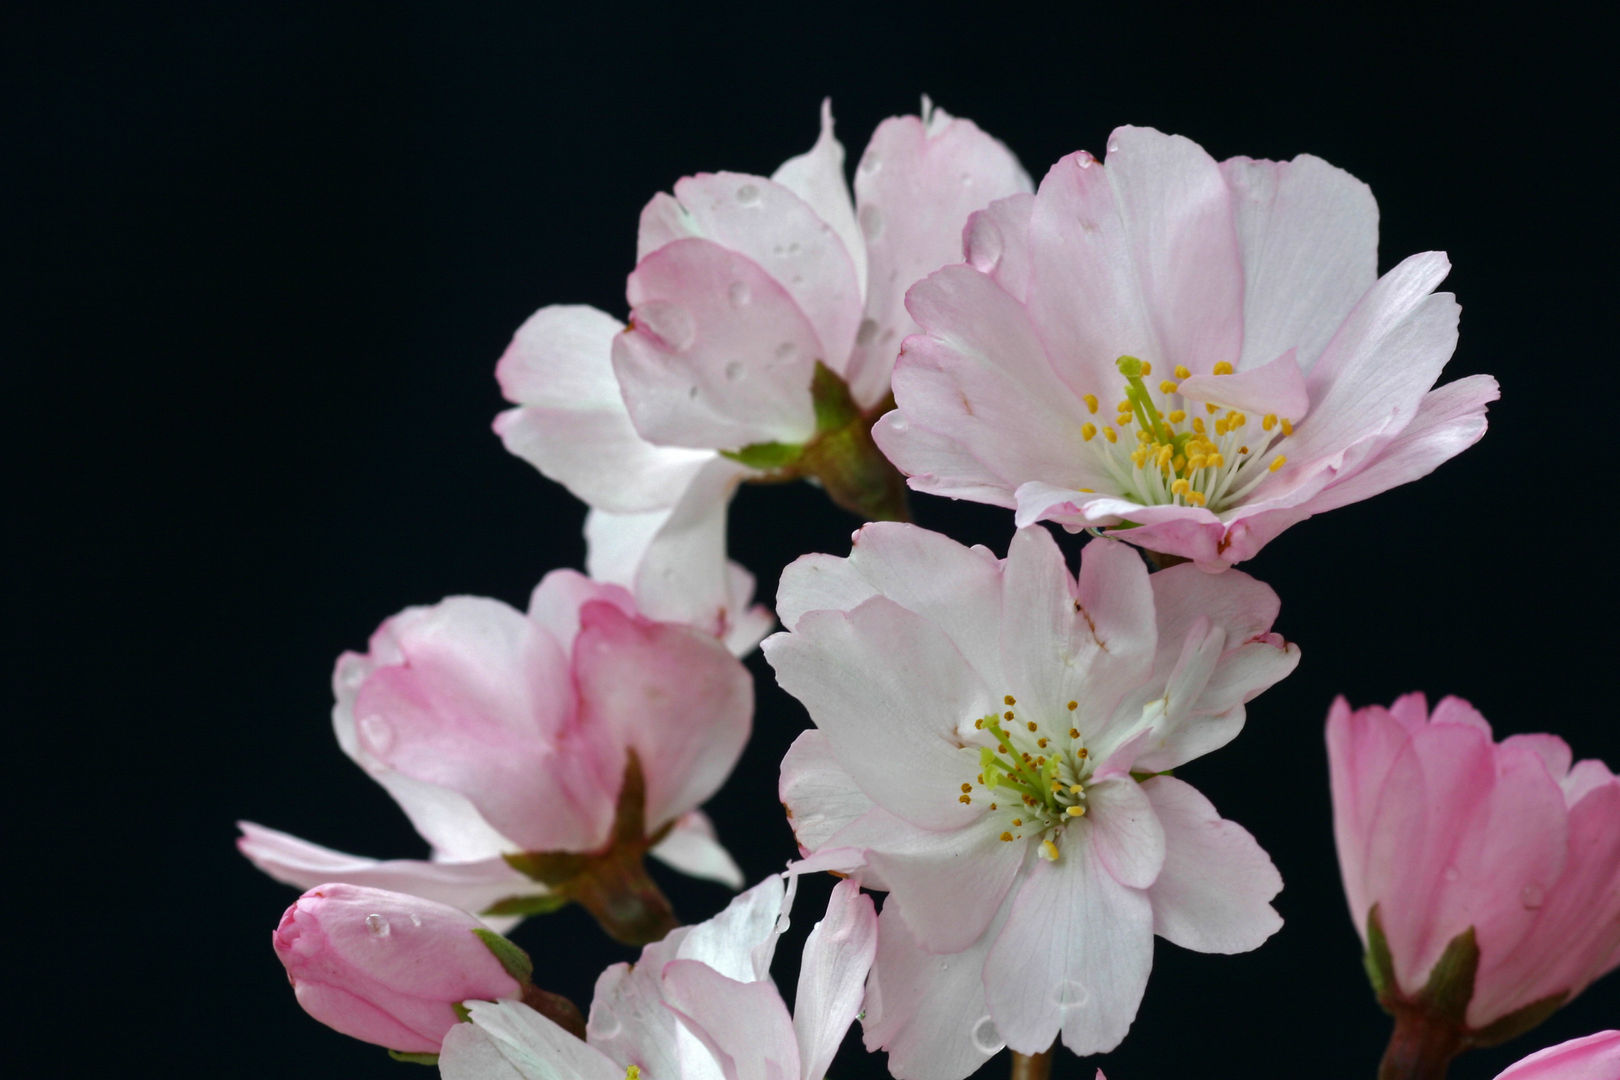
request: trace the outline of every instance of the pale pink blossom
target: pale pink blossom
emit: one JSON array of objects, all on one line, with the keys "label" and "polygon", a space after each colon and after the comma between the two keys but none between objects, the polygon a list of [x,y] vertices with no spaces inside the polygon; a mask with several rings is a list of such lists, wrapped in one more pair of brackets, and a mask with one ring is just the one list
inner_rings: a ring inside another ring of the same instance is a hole
[{"label": "pale pink blossom", "polygon": [[1366,944],[1372,910],[1376,907],[1394,985],[1383,989],[1389,1003],[1407,1002],[1421,995],[1437,962],[1457,937],[1472,929],[1479,965],[1464,1016],[1457,1018],[1469,1040],[1489,1043],[1536,1020],[1620,963],[1620,781],[1598,760],[1575,762],[1564,740],[1548,734],[1515,735],[1496,743],[1486,720],[1461,698],[1445,697],[1430,714],[1422,694],[1408,694],[1390,706],[1352,710],[1342,697],[1333,704],[1327,723],[1335,838],[1350,913]]},{"label": "pale pink blossom", "polygon": [[[333,723],[341,748],[393,796],[432,849],[432,859],[377,861],[335,852],[251,823],[242,823],[241,851],[272,877],[303,887],[334,879],[410,892],[480,912],[515,915],[549,888],[515,869],[511,860],[522,853],[604,853],[624,841],[614,830],[624,797],[642,799],[641,820],[619,824],[656,843],[650,852],[684,872],[740,886],[741,875],[697,807],[718,789],[736,762],[751,727],[752,685],[745,668],[714,638],[688,626],[651,621],[639,612],[627,591],[568,571],[555,571],[535,588],[527,614],[490,599],[461,596],[403,612],[382,623],[365,654],[345,653],[335,666]],[[639,767],[638,791],[625,792],[631,757]]]},{"label": "pale pink blossom", "polygon": [[1568,1041],[1536,1052],[1516,1063],[1497,1076],[1495,1080],[1620,1080],[1620,1030],[1610,1030]]},{"label": "pale pink blossom", "polygon": [[[509,449],[590,505],[588,568],[594,577],[627,585],[651,616],[710,625],[740,647],[750,647],[769,627],[748,604],[753,582],[725,560],[726,510],[737,483],[766,476],[818,435],[818,406],[811,389],[819,365],[836,377],[862,433],[885,404],[899,341],[916,328],[902,303],[906,289],[927,272],[960,259],[962,230],[970,212],[1032,185],[1009,151],[974,125],[934,109],[879,124],[856,172],[853,201],[828,105],[823,107],[821,136],[810,151],[783,164],[771,177],[725,172],[688,176],[650,201],[641,216],[635,269],[627,284],[630,324],[591,307],[562,305],[544,307],[522,326],[496,369],[504,396],[518,406],[497,416],[495,428]],[[762,446],[781,449],[770,462],[744,451]]]},{"label": "pale pink blossom", "polygon": [[1220,164],[1188,139],[1128,126],[1112,134],[1105,164],[1080,151],[1057,162],[1033,196],[1013,196],[974,216],[964,240],[969,265],[945,268],[912,288],[907,302],[923,333],[906,341],[893,378],[898,409],[877,424],[873,438],[920,491],[1014,508],[1019,526],[1048,519],[1071,530],[1106,527],[1134,543],[1217,569],[1248,558],[1290,524],[1421,477],[1477,440],[1485,432],[1485,404],[1498,396],[1494,379],[1476,374],[1431,390],[1456,345],[1458,306],[1450,294],[1433,292],[1450,266],[1441,252],[1417,254],[1377,276],[1377,206],[1365,184],[1308,154],[1284,163],[1234,157]]},{"label": "pale pink blossom", "polygon": [[663,941],[647,947],[635,965],[616,964],[599,977],[584,1043],[537,1014],[506,1003],[470,1005],[471,1022],[446,1037],[440,1067],[445,1080],[486,1080],[494,1076],[539,1080],[624,1080],[633,1067],[650,1080],[821,1080],[860,1007],[863,983],[875,948],[876,920],[871,901],[850,881],[835,887],[825,918],[813,929],[805,945],[794,1008],[791,1013],[769,976],[769,966],[791,902],[778,875],[740,896],[714,920],[676,931]]},{"label": "pale pink blossom", "polygon": [[1053,537],[1039,526],[1016,533],[1005,561],[914,526],[874,524],[857,531],[850,557],[806,556],[783,573],[777,612],[788,629],[762,645],[783,687],[803,702],[818,729],[801,736],[784,760],[781,793],[809,868],[836,869],[886,891],[864,1025],[868,1048],[886,1047],[894,1076],[940,1080],[966,1076],[1004,1044],[1024,1053],[1044,1051],[1057,1036],[1081,1055],[1112,1049],[1125,1035],[1146,986],[1155,934],[1198,952],[1237,952],[1255,948],[1281,925],[1269,903],[1282,882],[1256,841],[1184,781],[1161,774],[1229,742],[1244,724],[1244,703],[1293,669],[1299,653],[1270,630],[1278,606],[1274,592],[1244,574],[1208,575],[1185,565],[1149,575],[1135,549],[1104,539],[1084,547],[1078,579],[1070,575]]},{"label": "pale pink blossom", "polygon": [[287,910],[273,935],[274,950],[285,967],[299,1004],[315,1019],[346,1035],[404,1053],[437,1053],[446,1032],[459,1021],[454,1007],[469,1000],[517,999],[524,988],[481,934],[518,956],[516,948],[496,938],[476,917],[454,907],[395,892],[331,882],[306,893]]}]

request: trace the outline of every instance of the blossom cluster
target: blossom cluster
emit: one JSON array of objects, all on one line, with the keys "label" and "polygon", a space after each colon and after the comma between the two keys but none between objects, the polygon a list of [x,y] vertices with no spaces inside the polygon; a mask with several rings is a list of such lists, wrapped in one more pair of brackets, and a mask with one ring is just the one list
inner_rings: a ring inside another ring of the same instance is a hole
[{"label": "blossom cluster", "polygon": [[[1458,341],[1444,254],[1418,253],[1377,274],[1377,206],[1364,183],[1319,159],[1217,161],[1188,138],[1120,127],[1100,159],[1079,150],[1033,183],[1007,146],[925,101],[922,114],[882,122],[847,180],[829,104],[813,147],[767,176],[725,171],[684,177],[642,210],[623,319],[590,306],[551,304],[523,323],[495,370],[510,407],[493,424],[505,446],[588,505],[586,572],[551,570],[522,609],[466,595],[399,612],[335,666],[333,723],[340,749],[394,797],[430,849],[428,859],[364,859],[244,821],[239,849],[269,875],[305,890],[273,937],[301,1006],[328,1026],[459,1079],[823,1078],[852,1023],[899,1080],[962,1080],[1006,1048],[1035,1077],[1059,1044],[1080,1056],[1109,1052],[1130,1034],[1153,967],[1154,938],[1209,955],[1256,950],[1279,929],[1282,875],[1257,840],[1175,771],[1240,737],[1248,704],[1295,669],[1301,649],[1277,633],[1279,595],[1235,566],[1295,523],[1423,477],[1482,437],[1496,381],[1474,374],[1436,385]],[[1620,963],[1620,778],[1549,733],[1502,739],[1466,701],[1407,694],[1387,709],[1333,702],[1326,725],[1333,839],[1376,1000],[1395,1020],[1381,1076],[1440,1077],[1456,1054],[1519,1036]],[[747,880],[702,808],[735,767],[753,724],[753,687],[741,659],[756,648],[811,721],[781,763],[780,797],[799,850],[711,919],[683,926],[643,859],[742,889]],[[805,479],[862,521],[847,555],[808,553],[781,571],[774,615],[753,602],[756,578],[726,551],[730,499],[740,484]],[[641,956],[602,971],[587,1011],[541,987],[548,973],[503,933],[571,903]],[[1005,555],[909,524],[908,490],[1011,509]],[[802,876],[826,872],[841,878],[806,943],[791,1009],[769,975]],[[1620,1033],[1605,1032],[1529,1055],[1502,1079],[1620,1077]],[[1054,529],[1089,536],[1072,569]]]}]

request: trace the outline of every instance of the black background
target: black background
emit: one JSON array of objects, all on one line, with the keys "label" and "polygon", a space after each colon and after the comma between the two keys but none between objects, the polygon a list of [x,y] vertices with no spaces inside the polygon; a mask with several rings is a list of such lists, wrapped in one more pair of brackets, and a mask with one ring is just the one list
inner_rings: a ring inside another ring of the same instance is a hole
[{"label": "black background", "polygon": [[[1198,956],[1161,943],[1143,1009],[1121,1050],[1095,1063],[1059,1058],[1058,1077],[1279,1076],[1370,1077],[1388,1026],[1365,986],[1332,855],[1321,723],[1334,693],[1366,705],[1414,688],[1469,696],[1503,733],[1547,729],[1620,766],[1615,681],[1614,151],[1611,40],[1543,5],[1519,22],[1432,12],[1250,7],[1241,13],[1087,5],[878,8],[342,5],[230,4],[10,5],[3,17],[7,252],[17,262],[4,362],[24,553],[9,619],[12,839],[10,974],[21,1055],[48,1054],[40,1073],[106,1075],[145,1062],[170,1075],[403,1077],[413,1069],[323,1029],[297,1010],[267,938],[292,895],[234,854],[232,820],[243,816],[348,851],[403,858],[424,850],[390,800],[337,751],[328,722],[330,664],[396,609],[460,592],[522,602],[543,571],[582,562],[581,506],[501,448],[488,423],[502,405],[491,372],[513,329],[540,304],[583,301],[620,313],[639,206],[683,174],[717,168],[765,173],[815,140],[818,101],[830,93],[852,163],[877,120],[916,109],[921,92],[1007,141],[1033,174],[1127,121],[1190,135],[1217,156],[1319,154],[1370,183],[1382,206],[1382,269],[1420,249],[1450,251],[1463,336],[1446,378],[1487,370],[1504,387],[1484,442],[1424,481],[1295,527],[1245,567],[1282,594],[1281,630],[1304,649],[1300,671],[1253,704],[1243,737],[1181,772],[1260,839],[1283,872],[1285,929],[1254,954]],[[778,868],[793,850],[775,798],[775,762],[806,720],[754,656],[760,691],[755,742],[710,811],[751,879]],[[845,554],[854,521],[798,487],[744,490],[732,510],[732,554],[756,571],[767,600],[782,565],[807,550]],[[571,910],[521,927],[543,983],[586,1002],[596,970],[627,955]],[[1484,1079],[1533,1048],[1616,1024],[1620,987],[1612,975],[1534,1034],[1458,1064],[1457,1080]],[[921,522],[1004,551],[1011,525],[1004,512],[916,497]],[[663,875],[682,913],[695,921],[724,904],[726,891]],[[881,1057],[849,1052],[834,1076],[882,1075]],[[817,917],[821,885],[800,902],[799,931]],[[798,937],[783,946],[780,981],[790,989]]]}]

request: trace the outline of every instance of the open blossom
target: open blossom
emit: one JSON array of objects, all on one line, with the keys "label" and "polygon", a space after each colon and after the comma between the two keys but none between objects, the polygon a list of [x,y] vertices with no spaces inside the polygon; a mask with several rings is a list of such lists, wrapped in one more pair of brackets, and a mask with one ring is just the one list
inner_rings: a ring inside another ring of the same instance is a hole
[{"label": "open blossom", "polygon": [[1620,1077],[1620,1030],[1610,1030],[1571,1040],[1534,1053],[1511,1066],[1499,1075],[1495,1080],[1615,1080]]},{"label": "open blossom", "polygon": [[1553,734],[1516,735],[1495,743],[1488,722],[1465,701],[1448,696],[1430,714],[1423,694],[1408,694],[1389,707],[1352,708],[1341,698],[1333,704],[1327,723],[1335,834],[1346,896],[1358,931],[1370,946],[1369,921],[1375,908],[1384,947],[1392,983],[1379,991],[1392,1008],[1421,998],[1439,959],[1470,929],[1479,960],[1473,986],[1458,988],[1467,1013],[1457,1019],[1467,1041],[1490,1045],[1534,1023],[1620,963],[1620,781],[1600,760],[1573,761],[1569,747]]},{"label": "open blossom", "polygon": [[1149,575],[1134,549],[1105,539],[1084,547],[1078,579],[1069,574],[1052,535],[1038,526],[1016,533],[1006,560],[909,525],[873,524],[858,531],[848,559],[813,554],[792,564],[782,578],[777,611],[787,628],[762,644],[782,686],[804,703],[818,729],[800,737],[784,761],[781,792],[809,866],[845,871],[867,886],[887,890],[865,1021],[867,1046],[888,1048],[890,1071],[902,1078],[963,1078],[1004,1044],[1026,1054],[1045,1050],[1058,1035],[1078,1054],[1109,1050],[1125,1036],[1147,983],[1154,933],[1195,951],[1234,952],[1255,948],[1281,925],[1269,903],[1282,882],[1256,841],[1183,780],[1160,774],[1227,743],[1243,726],[1244,703],[1293,669],[1299,654],[1269,630],[1278,608],[1273,591],[1243,574],[1208,575],[1186,565]]},{"label": "open blossom", "polygon": [[400,860],[378,862],[336,852],[245,822],[241,850],[277,879],[305,887],[336,879],[418,894],[474,911],[521,915],[528,900],[556,891],[591,907],[595,897],[580,892],[595,870],[637,868],[644,849],[686,872],[739,885],[742,877],[697,809],[729,775],[748,736],[753,691],[746,669],[713,637],[687,626],[655,622],[640,614],[625,589],[556,570],[535,588],[527,614],[490,599],[461,597],[405,611],[382,623],[366,654],[345,653],[335,666],[333,722],[341,748],[393,796],[434,851],[432,861]]},{"label": "open blossom", "polygon": [[[343,1034],[405,1053],[437,1053],[445,1033],[459,1021],[454,1007],[468,1000],[517,999],[524,988],[480,934],[495,936],[478,919],[454,907],[393,892],[332,882],[309,891],[287,910],[273,936],[274,949],[285,967],[299,1003],[311,1016]],[[516,955],[516,948],[498,941]]]},{"label": "open blossom", "polygon": [[876,920],[872,904],[851,881],[835,887],[826,915],[806,940],[794,1009],[791,1015],[768,971],[791,899],[777,875],[736,898],[725,912],[705,923],[680,929],[644,950],[636,964],[611,966],[598,980],[584,1043],[538,1014],[507,1003],[470,1005],[471,1021],[446,1037],[440,1067],[445,1080],[484,1080],[496,1076],[541,1080],[623,1080],[627,1076],[666,1080],[821,1080],[861,1004],[862,986],[875,948]]},{"label": "open blossom", "polygon": [[[627,284],[630,324],[586,305],[551,305],[525,322],[496,368],[502,391],[517,407],[498,416],[494,426],[508,448],[590,505],[588,569],[594,577],[627,585],[650,616],[706,624],[750,619],[740,571],[724,560],[726,507],[738,483],[793,469],[817,475],[831,495],[862,503],[881,497],[884,481],[902,494],[892,469],[870,445],[866,427],[886,403],[894,355],[915,326],[904,307],[904,291],[924,274],[960,258],[962,229],[970,213],[1031,184],[1007,148],[971,124],[935,109],[881,123],[861,159],[852,198],[829,108],[824,106],[821,135],[812,150],[783,164],[771,177],[725,172],[689,176],[650,201],[641,216],[635,269]],[[820,435],[826,460],[815,466],[800,453]],[[860,444],[882,475],[861,471]],[[767,628],[754,619],[755,641]]]},{"label": "open blossom", "polygon": [[1217,568],[1245,560],[1292,523],[1421,477],[1480,438],[1497,383],[1480,374],[1431,390],[1455,346],[1458,307],[1451,295],[1433,292],[1450,266],[1441,252],[1417,254],[1377,277],[1377,207],[1365,184],[1312,156],[1277,163],[1236,157],[1220,164],[1186,138],[1128,126],[1112,134],[1105,164],[1080,151],[1057,162],[1034,195],[1004,199],[973,218],[965,237],[969,265],[945,268],[913,288],[907,302],[923,333],[907,341],[893,376],[897,409],[876,426],[873,437],[918,490],[1015,508],[1018,525],[1050,519],[1068,528],[1115,527],[1131,542]]}]

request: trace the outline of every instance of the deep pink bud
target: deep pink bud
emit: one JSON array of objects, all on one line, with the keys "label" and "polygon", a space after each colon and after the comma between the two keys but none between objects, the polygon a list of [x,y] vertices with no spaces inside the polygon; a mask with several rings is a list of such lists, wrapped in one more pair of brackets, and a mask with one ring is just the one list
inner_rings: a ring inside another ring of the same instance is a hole
[{"label": "deep pink bud", "polygon": [[454,1006],[462,1001],[519,997],[522,986],[479,933],[487,935],[518,958],[523,955],[470,915],[457,908],[391,891],[341,884],[324,884],[306,893],[287,910],[273,936],[275,951],[286,968],[300,1005],[314,1018],[339,1032],[404,1053],[438,1053],[444,1035],[459,1019]]}]

